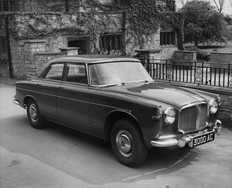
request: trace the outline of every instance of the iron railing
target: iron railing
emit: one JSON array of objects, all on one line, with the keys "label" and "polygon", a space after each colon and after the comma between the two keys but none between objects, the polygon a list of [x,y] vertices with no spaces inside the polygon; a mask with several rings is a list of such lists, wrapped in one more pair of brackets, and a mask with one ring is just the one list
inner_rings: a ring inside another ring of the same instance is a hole
[{"label": "iron railing", "polygon": [[153,79],[159,79],[164,80],[181,82],[190,83],[195,83],[199,85],[205,85],[225,87],[232,87],[232,64],[228,63],[215,62],[195,61],[197,62],[179,61],[169,60],[153,59],[149,59],[142,57],[144,58],[139,58],[146,69]]}]

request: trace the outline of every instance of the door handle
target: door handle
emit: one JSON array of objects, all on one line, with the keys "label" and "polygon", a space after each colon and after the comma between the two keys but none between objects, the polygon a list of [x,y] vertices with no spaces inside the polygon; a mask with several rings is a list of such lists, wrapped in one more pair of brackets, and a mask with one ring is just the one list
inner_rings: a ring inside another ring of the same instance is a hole
[{"label": "door handle", "polygon": [[58,89],[65,89],[65,87],[63,86],[59,86]]}]

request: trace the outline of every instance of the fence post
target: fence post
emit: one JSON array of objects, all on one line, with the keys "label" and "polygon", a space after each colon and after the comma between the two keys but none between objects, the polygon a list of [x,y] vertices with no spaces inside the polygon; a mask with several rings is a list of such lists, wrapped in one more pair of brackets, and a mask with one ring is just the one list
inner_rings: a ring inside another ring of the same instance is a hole
[{"label": "fence post", "polygon": [[201,83],[203,83],[204,75],[204,60],[202,60],[202,73],[201,77],[202,75],[202,79]]},{"label": "fence post", "polygon": [[193,63],[195,64],[194,67],[194,83],[196,83],[196,61]]},{"label": "fence post", "polygon": [[228,87],[232,87],[232,72],[230,72],[230,70],[231,66],[230,68],[231,64],[229,62],[228,67]]},{"label": "fence post", "polygon": [[167,71],[168,69],[167,64],[168,66],[167,62],[167,58],[166,61],[166,81],[168,77],[168,72]]},{"label": "fence post", "polygon": [[147,63],[147,71],[150,72],[150,57],[148,55],[147,61],[146,65]]},{"label": "fence post", "polygon": [[196,66],[195,70],[196,68],[195,73],[195,83],[197,83],[199,87],[200,84],[202,84],[203,78],[203,61],[201,61],[202,65],[198,67]]}]

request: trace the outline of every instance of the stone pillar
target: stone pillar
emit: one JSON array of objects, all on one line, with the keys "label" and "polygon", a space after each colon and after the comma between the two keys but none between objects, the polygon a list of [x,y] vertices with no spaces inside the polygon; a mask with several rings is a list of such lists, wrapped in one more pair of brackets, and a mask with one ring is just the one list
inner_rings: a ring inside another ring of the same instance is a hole
[{"label": "stone pillar", "polygon": [[152,49],[148,50],[144,49],[140,49],[138,50],[134,50],[137,52],[137,56],[141,61],[141,62],[147,70],[150,75],[154,78],[160,78],[160,75],[162,71],[162,66],[159,64],[161,63],[160,58],[160,51],[161,53],[162,49]]},{"label": "stone pillar", "polygon": [[61,53],[63,53],[65,55],[69,56],[73,56],[78,55],[78,53],[79,47],[68,47],[64,48],[60,48]]},{"label": "stone pillar", "polygon": [[28,41],[24,41],[24,52],[25,64],[27,72],[27,78],[34,78],[36,75],[36,64],[34,60],[34,54],[40,52],[45,52],[46,50],[46,40],[26,40]]}]

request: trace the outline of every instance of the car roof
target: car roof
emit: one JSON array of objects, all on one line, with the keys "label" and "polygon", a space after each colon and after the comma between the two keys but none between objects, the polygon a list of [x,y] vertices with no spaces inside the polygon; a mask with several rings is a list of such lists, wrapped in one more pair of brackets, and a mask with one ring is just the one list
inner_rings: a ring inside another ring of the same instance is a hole
[{"label": "car roof", "polygon": [[51,63],[58,62],[62,62],[66,61],[71,62],[78,62],[90,64],[102,63],[119,62],[127,61],[134,62],[139,62],[139,60],[134,58],[128,57],[119,56],[101,55],[79,55],[75,56],[65,56],[56,58],[49,61],[49,65]]}]

